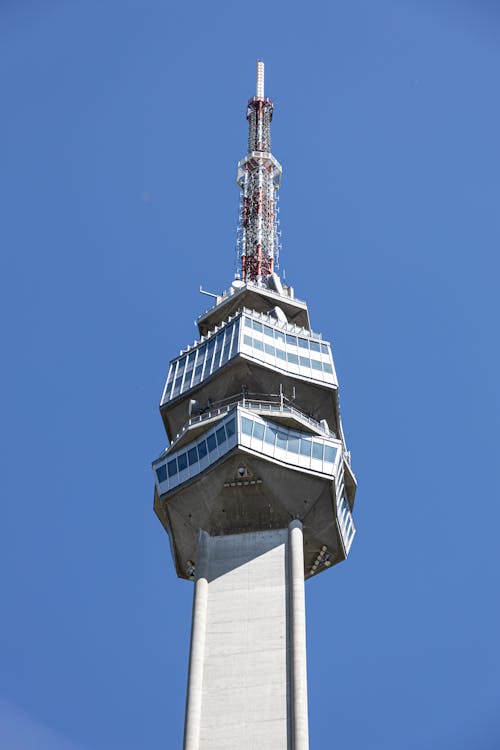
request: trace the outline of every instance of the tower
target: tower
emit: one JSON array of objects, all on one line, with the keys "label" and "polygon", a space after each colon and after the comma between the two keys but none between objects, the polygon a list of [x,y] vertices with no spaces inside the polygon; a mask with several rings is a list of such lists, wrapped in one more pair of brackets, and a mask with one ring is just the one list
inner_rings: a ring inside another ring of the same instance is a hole
[{"label": "tower", "polygon": [[238,271],[229,291],[217,296],[214,305],[197,319],[199,338],[172,360],[159,407],[170,445],[153,463],[155,479],[154,509],[168,534],[178,576],[195,581],[184,746],[185,750],[250,750],[257,747],[272,750],[308,750],[304,581],[347,558],[355,532],[352,515],[356,484],[340,420],[337,380],[330,343],[311,329],[307,305],[276,275],[279,245],[277,198],[282,168],[271,152],[270,129],[274,104],[264,96],[264,64],[258,61],[256,95],[247,103],[248,153],[238,165],[237,180],[241,193],[238,238]]}]

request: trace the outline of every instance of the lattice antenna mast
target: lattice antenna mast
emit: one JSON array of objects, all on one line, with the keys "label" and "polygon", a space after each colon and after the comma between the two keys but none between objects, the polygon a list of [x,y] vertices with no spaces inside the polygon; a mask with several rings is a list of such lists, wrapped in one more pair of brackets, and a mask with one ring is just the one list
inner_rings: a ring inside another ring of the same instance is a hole
[{"label": "lattice antenna mast", "polygon": [[279,247],[277,192],[281,181],[282,167],[271,153],[270,125],[273,113],[273,102],[264,96],[264,63],[258,60],[257,66],[256,95],[248,101],[246,117],[249,123],[248,152],[245,158],[238,163],[237,182],[241,189],[239,223],[237,242],[238,257],[241,261],[241,279],[246,282],[250,281],[259,284],[264,282],[277,266]]}]

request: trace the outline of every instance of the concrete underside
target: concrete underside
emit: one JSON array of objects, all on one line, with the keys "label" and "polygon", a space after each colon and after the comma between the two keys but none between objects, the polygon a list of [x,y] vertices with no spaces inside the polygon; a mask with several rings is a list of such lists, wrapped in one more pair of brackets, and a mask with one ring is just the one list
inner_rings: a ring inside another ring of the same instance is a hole
[{"label": "concrete underside", "polygon": [[307,706],[304,588],[301,524],[295,521],[289,528],[213,537],[201,531],[198,547],[186,720],[184,750],[307,750]]}]

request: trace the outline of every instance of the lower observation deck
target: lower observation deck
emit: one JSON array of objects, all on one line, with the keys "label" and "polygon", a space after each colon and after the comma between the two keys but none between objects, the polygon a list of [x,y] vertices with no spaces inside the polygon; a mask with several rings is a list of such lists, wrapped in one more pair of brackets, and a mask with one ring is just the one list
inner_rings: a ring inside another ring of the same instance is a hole
[{"label": "lower observation deck", "polygon": [[354,498],[352,477],[342,442],[325,427],[287,405],[245,400],[219,408],[191,420],[174,442],[153,464],[156,483],[155,510],[169,532],[179,575],[190,577],[195,566],[196,536],[199,529],[218,535],[286,527],[295,517],[303,520],[305,537],[305,575],[310,575],[346,557],[355,532],[351,511]]}]

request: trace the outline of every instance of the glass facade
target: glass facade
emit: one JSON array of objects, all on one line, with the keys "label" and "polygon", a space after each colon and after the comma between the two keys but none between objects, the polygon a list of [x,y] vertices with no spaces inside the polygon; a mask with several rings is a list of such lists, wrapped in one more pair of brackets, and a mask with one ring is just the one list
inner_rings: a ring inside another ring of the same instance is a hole
[{"label": "glass facade", "polygon": [[238,444],[271,458],[290,464],[294,469],[303,468],[332,477],[337,470],[341,454],[341,445],[338,441],[290,429],[253,414],[248,410],[239,406],[234,408],[223,418],[196,440],[178,450],[172,449],[153,464],[159,492],[163,494],[201,472]]},{"label": "glass facade", "polygon": [[330,344],[313,337],[305,331],[290,324],[284,324],[267,315],[245,311],[226,323],[217,331],[171,362],[162,400],[162,405],[193,388],[206,379],[238,354],[242,354],[290,374],[333,385],[337,385]]},{"label": "glass facade", "polygon": [[348,554],[356,531],[349,504],[347,498],[344,480],[344,472],[342,463],[336,477],[337,516],[339,526],[341,533],[346,554]]},{"label": "glass facade", "polygon": [[333,475],[337,457],[340,453],[340,442],[287,428],[248,412],[241,410],[240,418],[241,422],[241,431],[240,444],[268,457],[292,464],[294,466],[326,474]]},{"label": "glass facade", "polygon": [[234,409],[226,418],[218,422],[201,437],[178,450],[167,454],[161,461],[157,461],[153,465],[155,471],[158,488],[162,494],[168,491],[203,471],[208,466],[230,450],[236,445],[236,414]]}]

